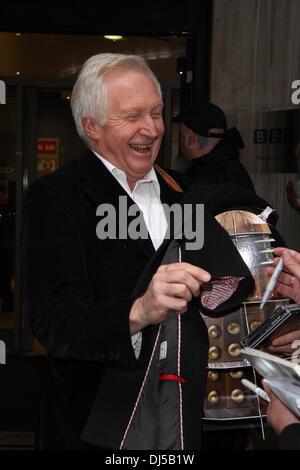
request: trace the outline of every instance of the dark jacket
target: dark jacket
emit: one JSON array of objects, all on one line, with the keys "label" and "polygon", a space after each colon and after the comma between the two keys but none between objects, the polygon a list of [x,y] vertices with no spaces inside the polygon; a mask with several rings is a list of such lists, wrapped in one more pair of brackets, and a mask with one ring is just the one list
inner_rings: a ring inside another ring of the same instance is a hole
[{"label": "dark jacket", "polygon": [[[83,159],[72,161],[61,169],[34,182],[27,193],[24,207],[22,245],[28,316],[34,335],[48,351],[42,394],[37,445],[39,449],[79,449],[89,447],[89,444],[111,449],[118,448],[128,422],[145,373],[158,327],[154,324],[143,329],[142,349],[139,359],[135,358],[129,330],[129,312],[136,297],[146,290],[148,279],[146,275],[139,292],[133,293],[148,263],[147,273],[151,277],[161,261],[166,245],[156,254],[154,264],[152,260],[155,251],[151,240],[113,239],[100,240],[96,235],[97,218],[96,210],[100,203],[109,203],[118,209],[119,195],[126,196],[129,207],[133,202],[106,168],[91,151]],[[190,439],[190,447],[199,441],[199,433],[192,430],[195,421],[199,432],[208,343],[206,328],[200,314],[185,317],[182,337],[187,346],[183,362],[184,373],[193,377],[186,389],[183,401],[190,427],[186,434]],[[205,270],[205,260],[213,260],[217,274],[223,273],[220,267],[243,266],[237,274],[248,275],[227,234],[213,218],[207,213],[207,225],[217,238],[214,244],[210,235],[206,237],[207,250],[201,250],[199,262]],[[171,204],[181,199],[181,194],[171,189],[158,174],[162,202]],[[240,303],[252,287],[252,278],[240,297],[234,301]],[[191,354],[189,343],[196,345],[198,366]],[[190,399],[196,400],[197,410],[189,408]],[[84,435],[85,444],[81,438],[88,419],[88,428]],[[225,243],[224,254],[221,241]],[[119,227],[117,210],[117,232]],[[188,255],[185,260],[192,262]]]},{"label": "dark jacket", "polygon": [[[143,269],[155,251],[150,239],[136,241],[114,239],[100,240],[96,235],[96,226],[100,219],[95,215],[98,204],[109,203],[118,208],[118,197],[128,195],[106,168],[91,151],[81,159],[72,161],[61,169],[35,181],[28,190],[24,206],[22,240],[28,316],[34,335],[48,351],[42,396],[37,444],[39,448],[63,448],[70,449],[86,447],[79,439],[100,381],[106,394],[106,386],[113,402],[113,390],[119,395],[123,374],[129,376],[134,375],[133,386],[128,377],[122,389],[122,400],[126,404],[125,419],[130,412],[139,382],[143,376],[143,367],[147,350],[147,335],[151,333],[151,328],[146,329],[139,364],[135,358],[131,343],[128,317],[134,299],[131,295]],[[179,194],[170,189],[158,175],[161,185],[161,197],[164,202],[176,202]],[[119,416],[119,422],[123,421],[123,416]],[[107,442],[102,446],[113,446]],[[114,380],[115,370],[119,373]],[[133,203],[128,196],[128,204]]]},{"label": "dark jacket", "polygon": [[300,423],[294,423],[285,427],[283,431],[281,433],[279,437],[279,449],[282,450],[300,450]]},{"label": "dark jacket", "polygon": [[207,180],[217,184],[232,183],[239,185],[254,191],[254,186],[249,175],[239,159],[239,150],[245,147],[238,129],[234,127],[226,132],[223,139],[218,144],[209,154],[193,159],[191,165],[185,174],[194,182],[200,179]]}]

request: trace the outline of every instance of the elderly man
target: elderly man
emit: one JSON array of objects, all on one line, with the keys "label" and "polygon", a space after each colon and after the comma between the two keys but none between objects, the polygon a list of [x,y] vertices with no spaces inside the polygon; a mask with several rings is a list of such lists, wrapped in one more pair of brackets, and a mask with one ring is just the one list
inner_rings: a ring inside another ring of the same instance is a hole
[{"label": "elderly man", "polygon": [[[136,426],[137,436],[131,435],[132,444],[124,443],[145,379],[158,337],[158,328],[169,316],[184,317],[191,300],[198,297],[202,286],[210,281],[211,273],[190,262],[174,262],[158,265],[151,273],[149,281],[137,295],[133,293],[145,267],[162,242],[167,230],[167,220],[162,203],[173,204],[182,197],[173,178],[169,184],[153,167],[164,133],[162,114],[163,105],[159,83],[144,61],[139,57],[114,54],[101,54],[91,57],[84,65],[73,89],[71,105],[76,127],[89,150],[85,156],[34,182],[26,195],[22,238],[28,314],[34,335],[48,350],[38,429],[37,448],[42,449],[121,448],[135,448],[138,439],[151,433]],[[192,370],[193,378],[185,388],[183,407],[191,395],[198,406],[189,412],[196,427],[185,428],[185,435],[198,439],[207,350],[207,332],[200,315],[188,315],[183,332],[190,331],[190,346],[196,337],[200,366]],[[146,227],[142,232],[148,236],[137,237],[124,230],[132,219],[131,208],[140,207]],[[99,216],[112,209],[117,216],[99,227]],[[138,448],[160,448],[155,437],[154,443],[141,442]],[[209,252],[209,259],[221,259],[217,247]],[[218,232],[218,224],[208,220],[206,224],[213,224],[214,232]],[[187,368],[192,368],[194,358],[186,361]],[[157,409],[155,404],[153,413],[148,414],[149,421]],[[150,387],[149,401],[154,396]],[[156,420],[152,426],[156,434]],[[182,380],[174,375],[176,383]],[[169,355],[165,347],[164,358]]]},{"label": "elderly man", "polygon": [[180,151],[190,165],[186,173],[193,182],[200,179],[209,181],[216,184],[233,183],[248,189],[254,192],[254,187],[249,175],[239,159],[239,149],[244,148],[244,143],[238,130],[234,127],[228,130],[226,117],[222,109],[212,103],[201,103],[194,109],[187,109],[173,119],[175,122],[180,122]]}]

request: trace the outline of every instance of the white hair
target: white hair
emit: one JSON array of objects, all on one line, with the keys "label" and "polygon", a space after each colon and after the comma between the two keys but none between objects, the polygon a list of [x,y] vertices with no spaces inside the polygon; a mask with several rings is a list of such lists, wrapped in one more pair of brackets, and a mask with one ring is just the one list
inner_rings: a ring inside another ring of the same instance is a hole
[{"label": "white hair", "polygon": [[71,102],[71,108],[77,131],[80,136],[87,144],[88,140],[82,125],[82,116],[86,115],[103,126],[107,120],[108,97],[108,92],[105,80],[105,74],[110,71],[115,70],[135,70],[145,74],[151,79],[155,86],[160,97],[162,97],[161,87],[157,79],[143,58],[135,55],[131,55],[107,53],[91,56],[83,65],[72,91]]}]

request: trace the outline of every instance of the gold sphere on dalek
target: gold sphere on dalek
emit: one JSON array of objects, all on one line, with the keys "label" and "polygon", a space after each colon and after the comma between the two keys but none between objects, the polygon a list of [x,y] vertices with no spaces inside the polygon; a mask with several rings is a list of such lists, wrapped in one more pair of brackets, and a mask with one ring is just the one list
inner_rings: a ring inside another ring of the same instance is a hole
[{"label": "gold sphere on dalek", "polygon": [[[263,403],[258,404],[258,397],[241,385],[241,378],[247,378],[254,383],[258,378],[253,369],[240,353],[241,348],[240,341],[269,317],[280,304],[289,302],[274,290],[264,308],[260,310],[260,303],[267,286],[269,278],[267,267],[273,265],[273,251],[271,243],[275,241],[271,231],[266,221],[273,209],[267,208],[259,215],[243,210],[233,210],[221,213],[215,217],[218,222],[227,232],[253,276],[255,283],[253,291],[239,308],[233,312],[218,318],[203,317],[208,329],[209,344],[208,361],[208,369],[204,418],[211,420],[221,420],[241,418],[257,418],[265,409]],[[218,371],[218,381],[214,380]]]}]

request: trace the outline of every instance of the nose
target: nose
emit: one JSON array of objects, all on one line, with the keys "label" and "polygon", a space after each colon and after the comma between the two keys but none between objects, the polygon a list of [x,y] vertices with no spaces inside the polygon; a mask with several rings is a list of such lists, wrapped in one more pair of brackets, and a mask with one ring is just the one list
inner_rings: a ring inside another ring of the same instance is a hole
[{"label": "nose", "polygon": [[162,129],[163,131],[163,124],[162,119],[153,118],[152,116],[145,116],[143,120],[140,130],[141,135],[147,136],[148,138],[155,139],[159,136],[159,130]]}]

